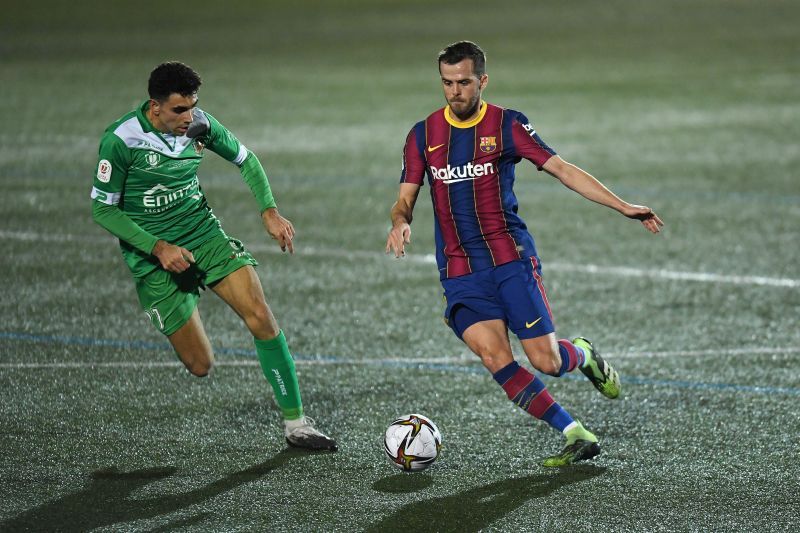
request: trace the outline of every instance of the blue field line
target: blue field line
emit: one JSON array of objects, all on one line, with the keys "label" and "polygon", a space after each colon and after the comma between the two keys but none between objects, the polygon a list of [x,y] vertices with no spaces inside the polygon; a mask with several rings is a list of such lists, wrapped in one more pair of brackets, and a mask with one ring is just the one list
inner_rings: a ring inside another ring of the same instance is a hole
[{"label": "blue field line", "polygon": [[[35,342],[35,343],[86,346],[102,346],[151,350],[171,350],[171,346],[167,343],[131,340],[100,339],[96,338],[53,335],[37,335],[13,332],[0,332],[0,339]],[[633,376],[625,376],[622,381],[627,384],[645,385],[686,389],[712,390],[742,392],[762,394],[783,394],[800,396],[800,388],[746,385],[646,378]],[[486,374],[486,370],[478,364],[463,364],[406,362],[395,360],[367,360],[359,360],[359,364],[392,368],[402,368],[479,375]],[[294,354],[296,362],[325,362],[345,364],[352,361],[341,357],[318,355],[310,356]],[[231,348],[214,348],[215,353],[256,358],[257,354],[254,349]],[[558,379],[577,380],[582,381],[586,379],[581,375],[567,374]],[[545,380],[557,379],[547,375],[540,375]]]}]

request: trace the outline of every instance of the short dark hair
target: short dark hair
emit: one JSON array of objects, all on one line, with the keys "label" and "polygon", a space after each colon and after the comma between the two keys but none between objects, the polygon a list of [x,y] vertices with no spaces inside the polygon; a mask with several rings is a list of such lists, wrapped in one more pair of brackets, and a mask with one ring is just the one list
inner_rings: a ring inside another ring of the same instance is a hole
[{"label": "short dark hair", "polygon": [[466,59],[471,59],[473,63],[473,71],[479,77],[485,74],[485,69],[486,57],[484,52],[476,43],[469,41],[460,41],[448,45],[438,53],[438,64],[444,63],[450,65],[456,64]]},{"label": "short dark hair", "polygon": [[184,96],[188,96],[196,93],[202,82],[200,76],[190,67],[180,62],[175,61],[171,61],[160,64],[151,72],[148,83],[148,91],[150,98],[162,102],[168,99],[171,94],[176,93]]}]

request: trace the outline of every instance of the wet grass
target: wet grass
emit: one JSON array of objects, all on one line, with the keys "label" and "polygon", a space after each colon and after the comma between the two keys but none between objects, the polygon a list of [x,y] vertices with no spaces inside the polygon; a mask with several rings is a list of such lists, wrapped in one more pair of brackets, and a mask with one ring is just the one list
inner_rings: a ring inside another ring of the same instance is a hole
[{"label": "wet grass", "polygon": [[[563,5],[515,1],[493,10],[478,2],[438,5],[338,0],[291,6],[237,1],[229,11],[218,4],[195,3],[185,25],[138,8],[95,2],[7,10],[1,22],[0,121],[7,126],[0,135],[0,237],[5,284],[0,309],[0,530],[269,530],[273,531],[434,530],[789,531],[797,528],[797,467],[800,292],[796,245],[800,240],[798,61],[796,30],[800,9],[792,2],[573,2]],[[435,266],[424,260],[433,250],[431,206],[420,198],[409,259],[397,262],[382,255],[405,135],[414,122],[442,104],[433,59],[444,43],[472,37],[489,52],[489,101],[524,111],[561,156],[589,170],[628,200],[656,207],[668,225],[664,234],[653,238],[635,224],[575,196],[525,163],[518,166],[519,209],[536,239],[560,336],[586,335],[596,341],[623,375],[624,395],[615,403],[602,398],[579,376],[545,380],[555,398],[600,437],[604,452],[590,465],[556,471],[543,470],[538,461],[562,445],[558,434],[520,413],[441,321],[441,293]],[[288,258],[262,234],[253,199],[233,167],[210,157],[201,168],[200,181],[224,227],[254,250],[267,295],[295,353],[307,410],[342,443],[338,454],[304,454],[286,450],[275,405],[239,319],[210,293],[199,304],[220,364],[210,379],[194,380],[184,371],[142,314],[115,242],[90,220],[88,197],[100,133],[143,97],[148,70],[164,59],[182,59],[201,71],[201,103],[261,157],[282,210],[298,227],[297,254]],[[437,421],[446,445],[439,461],[424,474],[400,475],[381,455],[381,433],[395,415],[419,410]],[[657,275],[659,270],[709,275],[703,282]]]}]

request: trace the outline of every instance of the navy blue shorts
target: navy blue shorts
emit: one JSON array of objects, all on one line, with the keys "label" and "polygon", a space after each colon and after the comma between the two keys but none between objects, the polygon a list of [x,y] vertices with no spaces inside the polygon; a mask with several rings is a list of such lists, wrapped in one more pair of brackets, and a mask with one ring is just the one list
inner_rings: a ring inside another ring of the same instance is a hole
[{"label": "navy blue shorts", "polygon": [[541,277],[541,268],[537,257],[533,256],[528,260],[518,260],[463,276],[442,280],[446,305],[444,318],[446,322],[460,339],[467,328],[477,322],[496,319],[503,320],[511,331],[521,339],[527,339],[549,334],[555,331],[552,317]]}]

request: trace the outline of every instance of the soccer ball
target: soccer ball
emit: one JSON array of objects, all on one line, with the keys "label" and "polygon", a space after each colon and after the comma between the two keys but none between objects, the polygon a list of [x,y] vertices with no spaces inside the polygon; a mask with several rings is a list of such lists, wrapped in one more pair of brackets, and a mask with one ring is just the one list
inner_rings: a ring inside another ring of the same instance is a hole
[{"label": "soccer ball", "polygon": [[436,425],[428,418],[419,414],[409,414],[398,418],[390,424],[386,431],[384,441],[384,450],[392,464],[407,472],[424,470],[432,464],[439,455],[442,445],[441,435]]}]

